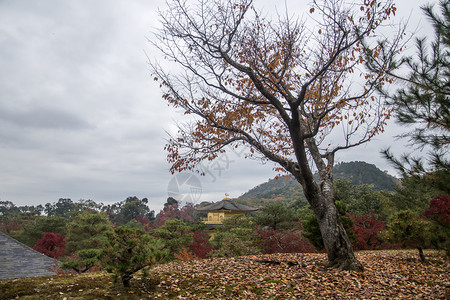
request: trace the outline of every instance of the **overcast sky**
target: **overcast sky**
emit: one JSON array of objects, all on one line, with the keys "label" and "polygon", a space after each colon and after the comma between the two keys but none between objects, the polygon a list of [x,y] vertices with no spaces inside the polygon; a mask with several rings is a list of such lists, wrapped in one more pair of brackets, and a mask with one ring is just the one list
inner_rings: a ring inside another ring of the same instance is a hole
[{"label": "overcast sky", "polygon": [[[158,25],[157,9],[165,7],[164,1],[96,0],[0,0],[0,200],[11,201],[17,205],[33,205],[56,202],[59,198],[86,199],[107,203],[121,201],[129,196],[148,197],[150,208],[159,211],[169,195],[196,202],[221,200],[226,192],[235,198],[256,185],[266,181],[275,175],[270,164],[262,165],[255,161],[244,160],[239,152],[229,154],[206,166],[211,172],[205,176],[171,176],[164,149],[166,131],[172,130],[177,116],[176,112],[164,103],[158,86],[152,79],[146,57],[158,57],[148,42]],[[402,145],[392,137],[400,131],[393,124],[373,142],[339,154],[337,161],[363,160],[395,174],[378,152],[385,146],[392,146],[395,151],[402,152]],[[398,16],[410,17],[410,31],[417,29],[418,36],[430,35],[430,29],[418,8],[426,1],[403,0],[398,3]],[[290,12],[303,13],[303,7],[293,0],[287,1]],[[274,9],[271,1],[255,1],[255,5],[269,11]]]}]

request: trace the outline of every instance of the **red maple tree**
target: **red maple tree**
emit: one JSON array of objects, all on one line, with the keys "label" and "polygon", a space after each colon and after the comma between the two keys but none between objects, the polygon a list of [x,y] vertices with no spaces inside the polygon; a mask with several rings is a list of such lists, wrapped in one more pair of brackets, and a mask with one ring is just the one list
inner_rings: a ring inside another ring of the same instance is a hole
[{"label": "red maple tree", "polygon": [[43,237],[37,241],[33,248],[35,250],[44,254],[48,256],[56,259],[64,255],[65,247],[65,236],[57,233],[47,232],[42,233]]},{"label": "red maple tree", "polygon": [[432,219],[443,225],[448,224],[450,223],[450,196],[448,195],[442,195],[436,197],[432,199],[430,203],[430,207],[424,212],[424,214],[427,218]]},{"label": "red maple tree", "polygon": [[196,256],[200,258],[206,258],[208,253],[215,249],[215,248],[208,244],[209,239],[209,235],[208,234],[203,232],[195,231],[193,235],[193,241],[191,245],[189,245],[189,248],[192,253]]},{"label": "red maple tree", "polygon": [[354,232],[357,237],[356,241],[353,245],[355,250],[368,250],[379,249],[382,243],[377,237],[380,231],[386,229],[386,224],[383,222],[376,219],[373,213],[371,215],[367,215],[355,216],[348,214],[354,223],[353,227],[349,229]]}]

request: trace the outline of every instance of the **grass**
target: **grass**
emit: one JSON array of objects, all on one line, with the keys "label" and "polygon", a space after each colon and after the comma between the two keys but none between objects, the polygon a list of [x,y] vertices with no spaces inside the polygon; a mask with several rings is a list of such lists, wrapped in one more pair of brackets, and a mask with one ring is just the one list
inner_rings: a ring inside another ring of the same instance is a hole
[{"label": "grass", "polygon": [[[408,299],[450,299],[450,275],[449,261],[442,252],[425,251],[429,263],[423,264],[419,262],[415,251],[372,251],[358,252],[357,257],[365,265],[364,272],[347,272],[325,267],[326,258],[324,254],[282,254],[251,256],[221,259],[212,259],[184,262],[175,262],[157,266],[149,270],[149,276],[144,278],[139,274],[132,280],[130,288],[126,289],[109,274],[104,272],[37,277],[16,279],[0,280],[0,299],[159,299],[316,299],[320,298],[357,299],[403,298]],[[279,261],[281,264],[268,264],[263,261]]]}]

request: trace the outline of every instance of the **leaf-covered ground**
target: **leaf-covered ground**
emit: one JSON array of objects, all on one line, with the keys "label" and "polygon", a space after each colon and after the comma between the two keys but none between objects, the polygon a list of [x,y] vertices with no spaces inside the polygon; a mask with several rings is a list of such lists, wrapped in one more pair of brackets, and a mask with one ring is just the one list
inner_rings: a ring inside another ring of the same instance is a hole
[{"label": "leaf-covered ground", "polygon": [[127,290],[118,284],[114,284],[108,274],[100,272],[81,275],[68,275],[8,280],[0,280],[0,299],[7,299],[143,299],[319,299],[450,299],[450,263],[444,254],[434,251],[427,251],[428,264],[419,263],[416,251],[372,251],[356,253],[358,258],[365,266],[364,272],[350,272],[334,270],[326,267],[326,258],[324,254],[285,254],[250,256],[224,259],[211,259],[187,262],[176,262],[155,267],[150,270],[148,278],[138,278],[132,281],[132,287]]}]

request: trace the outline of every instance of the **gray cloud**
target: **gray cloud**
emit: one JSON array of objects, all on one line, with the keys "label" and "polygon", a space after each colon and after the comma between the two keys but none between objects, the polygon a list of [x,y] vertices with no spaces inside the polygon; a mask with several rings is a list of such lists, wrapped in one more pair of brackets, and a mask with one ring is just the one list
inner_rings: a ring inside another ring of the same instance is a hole
[{"label": "gray cloud", "polygon": [[13,111],[1,110],[0,120],[7,121],[17,126],[32,127],[36,129],[40,128],[68,130],[77,130],[89,128],[89,124],[78,116],[64,111],[50,108],[33,108],[20,111]]}]

